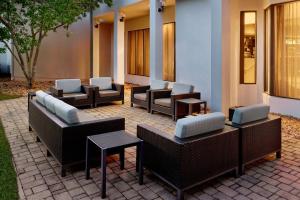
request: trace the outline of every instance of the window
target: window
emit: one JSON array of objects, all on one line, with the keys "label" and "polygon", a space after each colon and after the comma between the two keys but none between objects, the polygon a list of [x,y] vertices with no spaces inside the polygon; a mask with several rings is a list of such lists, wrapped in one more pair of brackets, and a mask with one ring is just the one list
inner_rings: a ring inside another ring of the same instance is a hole
[{"label": "window", "polygon": [[241,22],[240,43],[240,83],[243,84],[255,84],[256,82],[256,37],[257,33],[256,26],[256,12],[254,11],[247,11],[245,12],[241,12]]},{"label": "window", "polygon": [[265,89],[270,95],[282,97],[293,98],[300,99],[300,1],[278,4],[270,6],[265,12],[265,27],[266,31],[265,50]]},{"label": "window", "polygon": [[175,23],[169,23],[163,25],[163,80],[170,81],[175,81]]},{"label": "window", "polygon": [[128,74],[143,76],[149,76],[149,61],[150,63],[149,56],[150,56],[149,49],[149,29],[142,29],[144,30],[140,30],[130,31],[128,33],[128,49],[127,68]]}]

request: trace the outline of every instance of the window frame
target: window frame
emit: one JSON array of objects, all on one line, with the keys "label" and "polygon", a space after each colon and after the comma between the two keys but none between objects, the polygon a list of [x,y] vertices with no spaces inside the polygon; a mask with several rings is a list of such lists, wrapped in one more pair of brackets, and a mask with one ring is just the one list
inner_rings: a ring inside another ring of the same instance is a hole
[{"label": "window frame", "polygon": [[[257,84],[257,45],[257,11],[255,10],[246,10],[240,12],[240,65],[239,69],[240,73],[240,78],[239,80],[240,84],[247,85],[253,85]],[[245,68],[244,61],[244,41],[245,33],[244,35],[245,30],[245,26],[244,19],[245,13],[251,13],[254,12],[255,14],[255,49],[256,47],[255,56],[255,81],[252,83],[245,83],[244,76],[244,66]]]}]

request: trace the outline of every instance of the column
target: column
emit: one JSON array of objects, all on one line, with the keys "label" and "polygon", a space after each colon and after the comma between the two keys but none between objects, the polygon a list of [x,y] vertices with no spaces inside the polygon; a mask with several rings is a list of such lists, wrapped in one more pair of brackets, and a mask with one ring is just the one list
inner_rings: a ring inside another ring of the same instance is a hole
[{"label": "column", "polygon": [[211,109],[213,112],[218,111],[222,111],[222,0],[211,0]]},{"label": "column", "polygon": [[125,55],[124,51],[125,39],[124,41],[125,33],[125,23],[120,21],[121,15],[116,5],[115,11],[114,22],[114,51],[113,74],[114,82],[124,84],[125,62]]},{"label": "column", "polygon": [[159,0],[151,0],[150,3],[150,79],[154,80],[155,79],[162,79],[162,70],[163,62],[162,53],[163,41],[162,28],[163,24],[162,13],[158,12],[158,8],[160,7],[160,3]]},{"label": "column", "polygon": [[94,20],[93,27],[93,77],[99,77],[99,58],[99,47],[100,49],[99,40],[99,36],[100,22],[96,20]]}]

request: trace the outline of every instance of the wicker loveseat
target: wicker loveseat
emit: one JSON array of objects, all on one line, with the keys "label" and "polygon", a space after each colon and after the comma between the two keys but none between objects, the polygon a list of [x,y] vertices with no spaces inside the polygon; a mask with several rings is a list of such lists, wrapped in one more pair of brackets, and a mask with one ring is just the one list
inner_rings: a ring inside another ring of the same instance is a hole
[{"label": "wicker loveseat", "polygon": [[60,79],[62,80],[57,80],[55,81],[55,85],[54,87],[50,87],[50,93],[55,97],[73,106],[77,107],[84,106],[88,106],[93,107],[93,88],[89,86],[82,85],[80,79]]},{"label": "wicker loveseat", "polygon": [[199,92],[194,92],[194,86],[180,83],[174,83],[172,90],[152,91],[151,94],[151,112],[153,115],[154,111],[162,113],[169,115],[171,115],[173,120],[177,120],[177,118],[184,116],[186,116],[188,112],[187,108],[184,106],[177,107],[177,109],[175,109],[176,103],[176,101],[180,99],[193,98],[200,99],[200,95],[201,96]]},{"label": "wicker loveseat", "polygon": [[167,90],[168,83],[167,81],[157,80],[151,80],[151,81],[150,85],[146,86],[133,86],[131,89],[131,106],[132,108],[134,104],[142,107],[147,109],[148,112],[150,112],[151,106],[151,93],[152,91],[161,90]]},{"label": "wicker loveseat", "polygon": [[115,101],[121,101],[123,105],[124,103],[124,85],[119,84],[115,83],[112,82],[112,78],[110,77],[98,77],[94,78],[91,78],[90,81],[90,86],[94,88],[94,103],[96,108],[98,104],[107,103],[109,103]]},{"label": "wicker loveseat", "polygon": [[184,199],[183,192],[197,185],[207,181],[228,172],[234,171],[237,176],[238,174],[238,129],[229,126],[225,126],[225,116],[221,113],[215,113],[204,115],[177,120],[176,131],[175,136],[164,132],[147,125],[138,125],[137,132],[137,136],[144,141],[144,166],[164,181],[177,190],[177,199]]},{"label": "wicker loveseat", "polygon": [[[29,101],[29,130],[34,130],[37,136],[37,140],[42,142],[47,147],[47,154],[51,155],[54,157],[61,167],[61,176],[65,176],[66,172],[66,169],[76,166],[83,167],[85,160],[86,138],[87,136],[104,133],[121,130],[125,129],[125,118],[118,118],[98,119],[84,113],[60,100],[57,99],[52,96],[42,92],[37,92],[37,98]],[[100,154],[93,150],[93,158],[99,162]]]},{"label": "wicker loveseat", "polygon": [[232,121],[225,122],[226,124],[239,129],[239,136],[240,140],[239,147],[239,153],[240,157],[239,168],[240,174],[243,174],[244,172],[245,165],[260,159],[272,153],[276,153],[276,157],[279,158],[281,157],[281,143],[282,139],[281,130],[281,118],[273,115],[269,115],[269,106],[261,104],[248,106],[236,108],[233,115]]}]

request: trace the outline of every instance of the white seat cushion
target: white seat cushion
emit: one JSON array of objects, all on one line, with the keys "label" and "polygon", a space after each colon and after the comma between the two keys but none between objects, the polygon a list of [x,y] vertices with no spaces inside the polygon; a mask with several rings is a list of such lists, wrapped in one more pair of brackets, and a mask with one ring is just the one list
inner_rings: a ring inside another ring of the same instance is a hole
[{"label": "white seat cushion", "polygon": [[243,124],[267,118],[270,110],[270,106],[262,104],[258,104],[254,105],[237,108],[235,109],[233,117],[232,122],[238,124]]},{"label": "white seat cushion", "polygon": [[53,113],[55,114],[55,103],[59,101],[60,101],[60,100],[56,98],[51,95],[49,95],[45,97],[45,105],[47,109],[48,110]]},{"label": "white seat cushion", "polygon": [[171,98],[162,98],[160,99],[155,99],[154,103],[159,105],[167,107],[171,107]]},{"label": "white seat cushion", "polygon": [[157,80],[151,80],[150,87],[151,90],[157,90],[166,89],[168,84],[168,83],[167,81]]},{"label": "white seat cushion", "polygon": [[76,99],[76,100],[87,99],[88,97],[88,95],[84,93],[66,93],[68,94],[63,94],[63,97],[72,97]]},{"label": "white seat cushion", "polygon": [[110,77],[99,77],[95,78],[90,78],[90,85],[98,86],[99,88],[99,90],[111,90],[112,88],[112,78]]},{"label": "white seat cushion", "polygon": [[63,120],[64,121],[69,124],[72,124],[79,123],[79,120],[77,112],[78,112],[78,109],[60,100],[56,102],[55,103],[55,110],[56,116]]},{"label": "white seat cushion", "polygon": [[58,89],[63,90],[63,93],[77,93],[81,92],[81,80],[79,79],[62,79],[60,80],[56,80],[55,83],[55,88]]},{"label": "white seat cushion", "polygon": [[176,127],[176,131],[175,135],[179,138],[185,138],[194,136],[207,133],[214,131],[223,129],[225,125],[225,116],[223,113],[218,112],[214,113],[213,113],[191,117],[180,119],[177,122]]},{"label": "white seat cushion", "polygon": [[173,84],[172,93],[173,95],[184,94],[188,94],[193,93],[194,89],[194,86],[186,84],[179,83],[175,83]]},{"label": "white seat cushion", "polygon": [[135,95],[134,93],[134,98],[142,101],[146,101],[147,97],[146,93],[136,93]]},{"label": "white seat cushion", "polygon": [[100,93],[100,97],[106,97],[119,96],[120,94],[120,92],[113,90],[105,90],[98,92]]},{"label": "white seat cushion", "polygon": [[36,92],[37,101],[42,105],[45,106],[45,97],[50,95],[40,90]]}]

